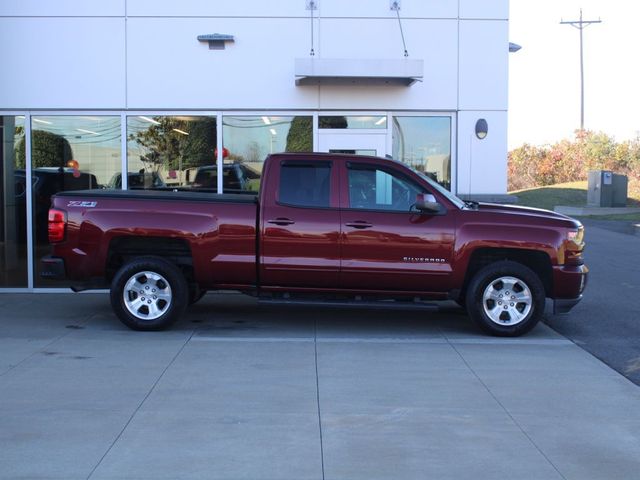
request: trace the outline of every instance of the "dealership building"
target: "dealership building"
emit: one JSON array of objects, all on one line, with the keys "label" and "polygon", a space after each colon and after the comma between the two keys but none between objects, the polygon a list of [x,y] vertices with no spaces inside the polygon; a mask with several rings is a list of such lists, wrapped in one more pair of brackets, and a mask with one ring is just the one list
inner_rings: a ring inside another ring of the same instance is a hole
[{"label": "dealership building", "polygon": [[508,0],[282,0],[278,1],[142,0],[63,1],[24,0],[0,3],[0,50],[4,68],[0,80],[0,129],[3,141],[0,153],[0,291],[36,291],[60,286],[39,277],[39,258],[48,252],[46,216],[51,196],[58,191],[85,188],[202,188],[219,193],[258,190],[263,161],[269,153],[317,151],[389,156],[418,169],[463,198],[500,199],[506,196],[508,37]]}]

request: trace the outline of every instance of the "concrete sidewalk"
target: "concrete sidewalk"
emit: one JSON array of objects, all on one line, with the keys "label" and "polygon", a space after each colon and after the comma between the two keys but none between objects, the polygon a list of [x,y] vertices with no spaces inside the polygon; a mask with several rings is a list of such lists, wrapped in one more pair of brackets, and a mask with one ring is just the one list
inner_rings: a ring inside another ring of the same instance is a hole
[{"label": "concrete sidewalk", "polygon": [[481,335],[458,309],[432,314],[414,312],[263,307],[240,295],[207,295],[171,332],[137,333],[125,329],[111,313],[107,294],[1,294],[0,305],[0,478],[5,479],[397,479],[572,479],[637,478],[640,471],[640,388],[543,324],[523,339],[498,339]]}]

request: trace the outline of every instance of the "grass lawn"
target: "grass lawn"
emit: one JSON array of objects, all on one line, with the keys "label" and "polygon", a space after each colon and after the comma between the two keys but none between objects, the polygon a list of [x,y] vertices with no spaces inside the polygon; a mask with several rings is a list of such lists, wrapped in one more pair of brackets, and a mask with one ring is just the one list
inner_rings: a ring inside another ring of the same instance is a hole
[{"label": "grass lawn", "polygon": [[553,210],[557,205],[581,207],[586,205],[587,201],[587,181],[579,181],[577,182],[572,182],[533,188],[529,189],[513,191],[509,193],[518,197],[518,205],[528,206]]},{"label": "grass lawn", "polygon": [[[582,207],[586,206],[587,200],[587,181],[579,181],[534,188],[509,192],[509,193],[518,197],[518,205],[529,206],[551,210],[560,205],[565,206]],[[589,218],[609,220],[618,220],[634,222],[640,222],[640,213],[630,213],[632,214],[612,215],[602,215],[590,216]],[[640,207],[640,193],[633,191],[629,191],[628,207]]]}]

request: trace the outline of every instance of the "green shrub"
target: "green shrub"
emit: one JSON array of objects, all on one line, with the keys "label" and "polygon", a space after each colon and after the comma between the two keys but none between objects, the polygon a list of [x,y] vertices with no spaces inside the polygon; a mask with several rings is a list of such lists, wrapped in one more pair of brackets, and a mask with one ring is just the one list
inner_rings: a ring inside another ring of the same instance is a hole
[{"label": "green shrub", "polygon": [[536,146],[526,144],[509,152],[508,159],[508,190],[512,191],[586,179],[590,170],[608,170],[628,176],[630,193],[640,187],[640,137],[619,143],[613,137],[601,132],[577,131],[574,140],[563,140],[552,145]]}]

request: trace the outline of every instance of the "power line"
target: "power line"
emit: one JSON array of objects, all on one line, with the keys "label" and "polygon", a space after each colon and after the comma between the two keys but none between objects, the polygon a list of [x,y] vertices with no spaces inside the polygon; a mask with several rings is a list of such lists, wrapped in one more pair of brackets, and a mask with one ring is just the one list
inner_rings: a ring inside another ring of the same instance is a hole
[{"label": "power line", "polygon": [[583,20],[582,8],[580,11],[580,20],[565,21],[561,20],[560,24],[566,24],[578,29],[580,33],[580,71],[581,93],[581,105],[580,126],[580,130],[584,130],[584,74],[583,51],[583,30],[591,24],[601,23],[600,17],[598,20]]}]

